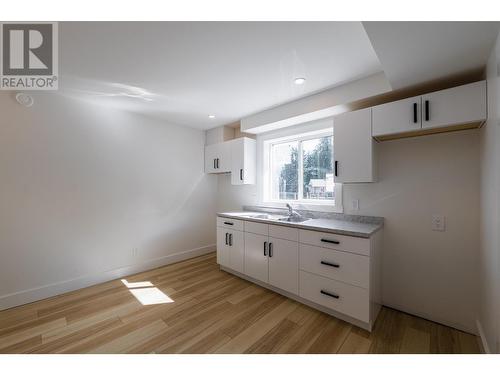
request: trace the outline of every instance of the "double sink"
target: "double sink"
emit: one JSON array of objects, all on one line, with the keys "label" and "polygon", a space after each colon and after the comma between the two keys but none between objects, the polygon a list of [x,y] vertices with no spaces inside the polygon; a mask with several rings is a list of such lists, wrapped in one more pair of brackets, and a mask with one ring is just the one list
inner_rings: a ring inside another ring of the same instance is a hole
[{"label": "double sink", "polygon": [[292,216],[279,215],[262,213],[263,214],[257,213],[252,213],[250,214],[243,214],[240,216],[244,217],[258,219],[272,220],[276,221],[285,222],[298,222],[298,223],[310,220],[309,218]]}]

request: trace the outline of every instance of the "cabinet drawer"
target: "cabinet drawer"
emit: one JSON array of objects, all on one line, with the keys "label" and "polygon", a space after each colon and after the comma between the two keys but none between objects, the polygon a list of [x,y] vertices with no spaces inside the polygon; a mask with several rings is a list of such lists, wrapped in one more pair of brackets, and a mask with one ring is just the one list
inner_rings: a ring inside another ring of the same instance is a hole
[{"label": "cabinet drawer", "polygon": [[239,220],[222,217],[217,217],[217,226],[225,228],[234,230],[243,231],[244,225],[242,220]]},{"label": "cabinet drawer", "polygon": [[369,322],[369,295],[368,290],[364,289],[303,271],[300,271],[299,282],[299,295],[303,298],[344,314],[365,322]]},{"label": "cabinet drawer", "polygon": [[245,221],[244,227],[244,231],[247,232],[256,234],[265,235],[267,236],[269,233],[269,225],[267,224],[260,223],[249,221]]},{"label": "cabinet drawer", "polygon": [[369,284],[369,257],[308,245],[300,244],[299,253],[299,263],[300,269],[306,271],[326,277],[364,288],[368,288]]},{"label": "cabinet drawer", "polygon": [[269,225],[269,236],[271,237],[288,240],[298,242],[298,229],[296,228],[292,228],[283,226],[275,225]]},{"label": "cabinet drawer", "polygon": [[299,242],[305,244],[354,253],[367,256],[370,256],[370,239],[361,238],[335,234],[305,230],[299,230]]}]

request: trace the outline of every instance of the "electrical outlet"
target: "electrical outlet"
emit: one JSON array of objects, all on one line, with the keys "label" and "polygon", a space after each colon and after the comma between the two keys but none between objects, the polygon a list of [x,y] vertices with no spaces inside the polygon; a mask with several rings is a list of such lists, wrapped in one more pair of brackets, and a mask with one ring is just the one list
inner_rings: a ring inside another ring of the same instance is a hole
[{"label": "electrical outlet", "polygon": [[352,210],[359,210],[359,199],[353,199],[352,202]]},{"label": "electrical outlet", "polygon": [[433,214],[432,217],[432,230],[435,231],[445,231],[445,216],[438,214]]}]

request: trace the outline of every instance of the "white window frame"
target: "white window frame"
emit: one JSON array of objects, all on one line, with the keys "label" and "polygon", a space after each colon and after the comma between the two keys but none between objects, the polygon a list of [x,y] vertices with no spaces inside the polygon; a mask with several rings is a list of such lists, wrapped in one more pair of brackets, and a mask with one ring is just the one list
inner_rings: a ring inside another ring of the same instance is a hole
[{"label": "white window frame", "polygon": [[[257,135],[257,168],[258,206],[284,208],[287,203],[292,204],[294,208],[314,211],[343,212],[342,197],[342,184],[335,182],[335,200],[313,200],[309,199],[287,200],[273,200],[270,196],[270,176],[271,164],[270,151],[272,145],[289,142],[293,140],[302,141],[319,137],[333,135],[333,119],[328,119],[300,125],[263,134]],[[302,151],[299,145],[299,181],[303,178],[302,159]],[[303,197],[303,184],[299,182],[298,193],[298,197]]]}]

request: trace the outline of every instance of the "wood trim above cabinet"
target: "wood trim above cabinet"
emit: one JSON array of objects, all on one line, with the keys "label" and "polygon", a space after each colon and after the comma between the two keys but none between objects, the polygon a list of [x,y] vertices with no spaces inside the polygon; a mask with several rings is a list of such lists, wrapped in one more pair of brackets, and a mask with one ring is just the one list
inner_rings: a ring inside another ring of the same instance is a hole
[{"label": "wood trim above cabinet", "polygon": [[451,125],[451,126],[435,128],[419,129],[414,131],[402,133],[386,135],[379,136],[373,137],[376,141],[380,142],[399,139],[406,138],[416,137],[426,135],[458,131],[465,130],[476,129],[481,127],[484,123],[484,121],[480,121],[482,122],[477,122],[466,124]]}]

